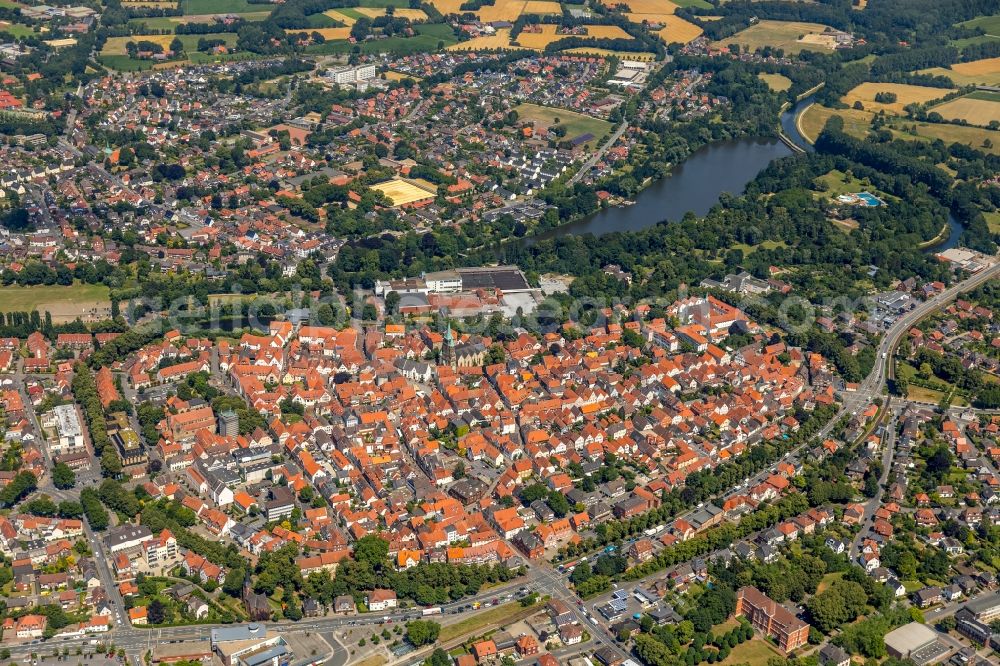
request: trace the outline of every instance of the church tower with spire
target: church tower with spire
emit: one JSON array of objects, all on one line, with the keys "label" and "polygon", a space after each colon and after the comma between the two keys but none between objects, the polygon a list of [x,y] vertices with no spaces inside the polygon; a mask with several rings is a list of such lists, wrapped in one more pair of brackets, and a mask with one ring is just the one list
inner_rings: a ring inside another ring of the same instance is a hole
[{"label": "church tower with spire", "polygon": [[455,348],[455,338],[453,334],[450,321],[444,337],[442,348],[441,364],[455,367],[457,363]]}]

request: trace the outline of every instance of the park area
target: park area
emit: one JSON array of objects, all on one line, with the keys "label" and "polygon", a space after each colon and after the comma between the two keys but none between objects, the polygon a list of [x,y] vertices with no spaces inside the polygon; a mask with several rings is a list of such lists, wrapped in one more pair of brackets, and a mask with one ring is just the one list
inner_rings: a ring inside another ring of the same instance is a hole
[{"label": "park area", "polygon": [[790,89],[792,82],[789,78],[781,74],[773,73],[761,73],[757,76],[765,82],[772,91],[778,92],[782,92]]},{"label": "park area", "polygon": [[570,140],[588,134],[594,137],[591,141],[587,141],[588,147],[594,147],[610,132],[612,125],[608,122],[564,109],[554,108],[526,103],[518,106],[514,109],[521,121],[529,121],[546,129],[558,124],[562,125],[566,130],[565,139]]},{"label": "park area", "polygon": [[783,49],[786,53],[794,54],[804,50],[832,51],[834,47],[820,38],[830,28],[822,24],[815,23],[788,21],[762,20],[727,38],[714,43],[717,48],[726,48],[735,43],[750,52],[767,47]]},{"label": "park area", "polygon": [[986,126],[993,122],[1000,122],[1000,93],[984,91],[976,91],[949,101],[937,106],[932,107],[931,111],[938,113],[947,121],[963,121],[971,125]]},{"label": "park area", "polygon": [[29,312],[33,311],[50,312],[55,323],[65,323],[80,318],[86,321],[109,318],[110,311],[109,289],[103,285],[76,283],[70,286],[54,285],[40,285],[27,287],[13,286],[4,287],[0,292],[0,312]]}]

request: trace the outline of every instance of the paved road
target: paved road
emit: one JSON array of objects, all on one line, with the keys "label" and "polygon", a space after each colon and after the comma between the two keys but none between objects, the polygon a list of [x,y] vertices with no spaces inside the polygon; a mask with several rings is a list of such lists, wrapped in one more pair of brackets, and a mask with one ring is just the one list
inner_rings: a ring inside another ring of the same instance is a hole
[{"label": "paved road", "polygon": [[852,561],[858,556],[861,543],[874,524],[874,516],[875,512],[881,504],[884,493],[884,486],[890,472],[894,455],[896,434],[896,423],[898,416],[897,408],[890,408],[890,416],[886,426],[887,433],[882,443],[882,474],[879,480],[879,485],[877,493],[863,505],[864,511],[864,517],[861,528],[853,540],[850,547],[849,556]]},{"label": "paved road", "polygon": [[583,177],[590,172],[593,167],[624,133],[628,127],[628,121],[623,121],[595,153],[587,159],[578,171],[568,180],[567,184],[571,186],[575,184]]}]

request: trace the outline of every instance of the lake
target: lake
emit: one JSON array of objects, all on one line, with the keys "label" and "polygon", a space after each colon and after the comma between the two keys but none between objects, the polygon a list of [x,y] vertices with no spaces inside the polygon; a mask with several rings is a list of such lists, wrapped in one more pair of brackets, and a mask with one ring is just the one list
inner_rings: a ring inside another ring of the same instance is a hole
[{"label": "lake", "polygon": [[705,215],[718,201],[723,191],[737,196],[773,160],[791,155],[793,150],[776,138],[745,138],[710,144],[699,149],[670,171],[670,176],[653,183],[636,195],[635,203],[631,206],[606,208],[579,220],[547,231],[532,238],[542,239],[591,233],[597,236],[618,231],[629,232],[642,230],[663,221],[678,221],[689,211],[699,216]]}]

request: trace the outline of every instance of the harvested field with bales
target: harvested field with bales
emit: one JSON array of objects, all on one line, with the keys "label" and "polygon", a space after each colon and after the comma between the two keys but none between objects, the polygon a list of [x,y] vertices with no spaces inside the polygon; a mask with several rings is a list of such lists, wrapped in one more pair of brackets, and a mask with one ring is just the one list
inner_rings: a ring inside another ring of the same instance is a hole
[{"label": "harvested field with bales", "polygon": [[396,178],[389,181],[373,185],[372,188],[383,193],[392,201],[394,206],[402,206],[426,199],[435,197],[437,188],[433,183],[420,179],[408,179]]},{"label": "harvested field with bales", "polygon": [[726,48],[733,44],[737,44],[746,49],[752,51],[766,47],[781,48],[787,53],[793,54],[805,50],[832,51],[833,46],[821,41],[802,41],[810,35],[822,35],[829,27],[822,24],[803,22],[762,20],[757,23],[723,40],[714,43],[716,47]]},{"label": "harvested field with bales", "polygon": [[[866,110],[873,111],[883,110],[889,113],[902,114],[907,105],[915,103],[923,104],[943,97],[954,90],[943,88],[936,88],[903,84],[865,82],[859,85],[843,96],[842,101],[849,106],[853,106],[855,102],[860,101]],[[874,100],[877,93],[891,93],[896,95],[896,101],[889,103],[881,103]]]}]

